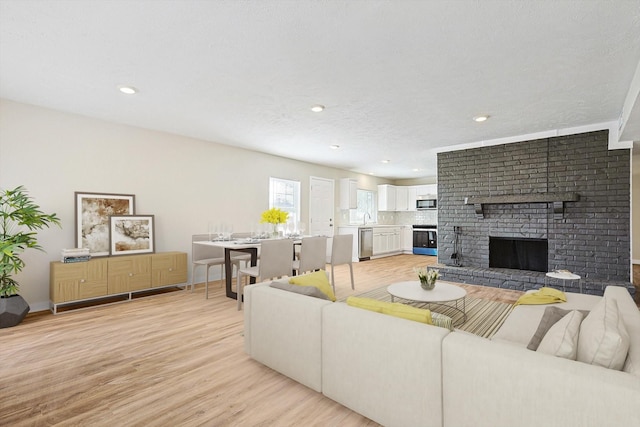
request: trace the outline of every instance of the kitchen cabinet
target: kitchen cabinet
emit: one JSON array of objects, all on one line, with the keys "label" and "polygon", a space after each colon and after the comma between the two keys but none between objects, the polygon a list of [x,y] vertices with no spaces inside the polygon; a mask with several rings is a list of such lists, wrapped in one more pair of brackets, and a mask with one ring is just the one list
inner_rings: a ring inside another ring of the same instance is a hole
[{"label": "kitchen cabinet", "polygon": [[346,210],[349,209],[357,209],[357,180],[348,178],[340,179],[340,209]]},{"label": "kitchen cabinet", "polygon": [[424,196],[436,196],[437,194],[437,184],[429,184],[427,185],[421,185],[417,186],[417,196],[419,199],[422,195],[424,199]]},{"label": "kitchen cabinet", "polygon": [[437,185],[435,184],[412,186],[396,186],[385,184],[378,186],[378,211],[416,211],[416,200],[427,195],[433,198],[437,193]]},{"label": "kitchen cabinet", "polygon": [[396,204],[395,211],[407,211],[409,202],[408,197],[408,187],[397,186],[396,189]]},{"label": "kitchen cabinet", "polygon": [[187,282],[187,254],[183,252],[168,252],[164,253],[97,258],[84,262],[71,263],[50,262],[50,302],[54,315],[59,305],[110,296],[128,294],[130,300],[135,292],[168,286],[173,286]]},{"label": "kitchen cabinet", "polygon": [[417,186],[396,186],[396,202],[395,211],[416,211],[416,204]]},{"label": "kitchen cabinet", "polygon": [[381,185],[378,185],[378,211],[396,211],[396,186],[385,184]]},{"label": "kitchen cabinet", "polygon": [[413,226],[403,226],[402,229],[402,252],[408,254],[413,253]]},{"label": "kitchen cabinet", "polygon": [[396,254],[402,252],[401,243],[401,227],[373,227],[373,256],[388,255]]}]

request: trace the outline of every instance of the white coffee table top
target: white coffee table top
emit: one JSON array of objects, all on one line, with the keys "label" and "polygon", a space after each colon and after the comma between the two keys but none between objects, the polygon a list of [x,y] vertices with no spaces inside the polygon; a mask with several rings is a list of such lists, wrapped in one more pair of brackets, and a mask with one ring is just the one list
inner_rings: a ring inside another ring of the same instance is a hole
[{"label": "white coffee table top", "polygon": [[463,288],[447,282],[437,280],[434,289],[428,291],[421,288],[419,281],[408,281],[395,283],[388,286],[386,291],[393,296],[408,300],[420,302],[433,302],[435,303],[453,301],[461,299],[465,297],[467,293]]}]

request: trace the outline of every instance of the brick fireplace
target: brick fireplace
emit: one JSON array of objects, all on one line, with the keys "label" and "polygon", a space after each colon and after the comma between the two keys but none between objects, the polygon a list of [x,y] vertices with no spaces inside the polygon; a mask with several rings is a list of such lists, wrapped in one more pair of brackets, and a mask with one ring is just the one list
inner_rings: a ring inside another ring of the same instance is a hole
[{"label": "brick fireplace", "polygon": [[[630,281],[630,149],[608,150],[608,130],[457,151],[438,154],[438,261],[442,265],[441,274],[445,280],[522,290],[536,288],[545,284],[545,272],[514,268],[495,268],[490,265],[490,239],[498,239],[546,242],[547,270],[565,269],[581,275],[583,291],[599,295],[608,283],[623,284],[633,290]],[[565,283],[570,291],[577,291],[578,283]]]}]

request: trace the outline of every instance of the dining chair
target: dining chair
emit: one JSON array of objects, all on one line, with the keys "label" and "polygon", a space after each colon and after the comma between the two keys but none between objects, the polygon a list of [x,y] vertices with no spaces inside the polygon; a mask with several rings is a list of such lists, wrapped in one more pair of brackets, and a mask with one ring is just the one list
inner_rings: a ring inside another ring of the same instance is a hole
[{"label": "dining chair", "polygon": [[[192,293],[195,286],[195,272],[197,267],[202,266],[206,266],[205,286],[205,298],[208,299],[209,272],[210,268],[217,265],[221,266],[221,278],[228,274],[225,270],[225,260],[224,249],[220,247],[208,246],[194,243],[200,241],[210,241],[210,234],[197,234],[192,236],[192,262],[191,291]],[[240,261],[246,261],[243,255],[231,257],[232,267],[240,268]],[[233,271],[230,272],[231,276],[233,276]]]},{"label": "dining chair", "polygon": [[342,235],[334,235],[332,245],[330,265],[331,265],[331,283],[335,293],[335,278],[334,267],[338,265],[347,264],[349,265],[352,290],[355,289],[354,284],[353,268],[352,263],[353,239],[353,234],[344,234]]},{"label": "dining chair", "polygon": [[293,241],[290,239],[275,239],[271,240],[266,240],[262,241],[260,250],[261,256],[257,266],[251,266],[238,269],[237,280],[237,302],[238,310],[242,310],[242,276],[249,276],[259,278],[263,281],[269,279],[282,277],[291,275],[292,267]]},{"label": "dining chair", "polygon": [[293,260],[292,267],[294,274],[301,274],[306,272],[326,269],[327,259],[327,236],[315,236],[313,237],[306,237],[301,239],[301,244],[299,258]]}]

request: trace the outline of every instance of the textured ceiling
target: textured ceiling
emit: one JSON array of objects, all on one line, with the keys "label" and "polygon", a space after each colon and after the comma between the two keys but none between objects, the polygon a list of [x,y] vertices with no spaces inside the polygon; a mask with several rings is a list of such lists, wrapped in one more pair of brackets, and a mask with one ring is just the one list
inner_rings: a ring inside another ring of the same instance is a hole
[{"label": "textured ceiling", "polygon": [[[446,147],[619,120],[640,56],[640,0],[588,1],[456,1],[298,0],[198,1],[134,0],[34,1],[0,0],[0,97],[140,127],[159,130],[389,178],[411,178],[435,175],[435,152]],[[136,96],[125,96],[115,89],[120,84],[131,84],[141,90]],[[470,119],[481,113],[492,117],[480,125]],[[322,114],[309,111],[313,103],[327,106]]]}]

